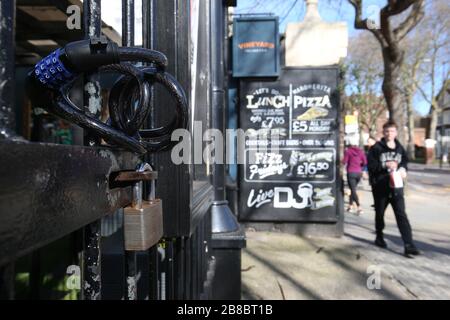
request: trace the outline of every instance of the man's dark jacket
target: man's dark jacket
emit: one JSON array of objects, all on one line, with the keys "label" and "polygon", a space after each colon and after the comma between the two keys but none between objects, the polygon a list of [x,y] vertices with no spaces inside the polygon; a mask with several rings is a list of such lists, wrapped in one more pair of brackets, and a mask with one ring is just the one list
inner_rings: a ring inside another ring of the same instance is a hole
[{"label": "man's dark jacket", "polygon": [[398,168],[403,168],[407,171],[408,159],[405,149],[396,138],[395,142],[396,146],[394,150],[388,147],[384,138],[383,138],[378,142],[369,150],[368,157],[368,168],[370,180],[370,184],[373,186],[386,188],[387,191],[389,187],[389,173],[386,167],[386,161],[397,161],[398,165]]}]

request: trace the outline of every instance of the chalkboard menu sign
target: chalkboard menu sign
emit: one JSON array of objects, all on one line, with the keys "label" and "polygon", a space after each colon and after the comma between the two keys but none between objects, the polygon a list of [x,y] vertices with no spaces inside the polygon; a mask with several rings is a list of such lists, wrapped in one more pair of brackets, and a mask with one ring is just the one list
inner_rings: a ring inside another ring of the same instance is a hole
[{"label": "chalkboard menu sign", "polygon": [[240,128],[246,132],[245,142],[240,149],[244,156],[239,168],[240,191],[239,196],[239,216],[241,221],[272,221],[276,222],[315,221],[335,222],[342,204],[339,171],[339,117],[338,72],[337,68],[285,68],[277,81],[240,81]]}]

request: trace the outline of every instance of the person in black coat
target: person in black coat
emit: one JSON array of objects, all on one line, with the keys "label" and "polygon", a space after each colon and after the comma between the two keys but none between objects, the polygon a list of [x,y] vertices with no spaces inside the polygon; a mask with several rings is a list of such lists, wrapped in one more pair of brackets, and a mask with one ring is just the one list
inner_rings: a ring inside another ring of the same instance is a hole
[{"label": "person in black coat", "polygon": [[408,157],[405,150],[396,138],[397,136],[397,125],[392,121],[388,121],[383,127],[383,133],[384,137],[369,150],[368,159],[368,169],[371,180],[372,190],[375,202],[375,221],[376,237],[375,244],[380,247],[388,248],[383,236],[384,222],[384,214],[388,204],[392,206],[400,233],[404,243],[405,251],[405,256],[421,254],[414,243],[410,224],[405,209],[404,190],[402,184],[394,186],[392,182],[393,172],[405,179],[407,174]]}]

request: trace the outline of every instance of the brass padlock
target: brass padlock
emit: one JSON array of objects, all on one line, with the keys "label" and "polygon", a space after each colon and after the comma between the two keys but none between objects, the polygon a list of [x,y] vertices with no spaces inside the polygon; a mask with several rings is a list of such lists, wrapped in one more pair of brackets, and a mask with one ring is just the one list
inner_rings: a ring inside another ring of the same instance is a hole
[{"label": "brass padlock", "polygon": [[[155,198],[155,180],[152,180],[151,191],[148,201],[143,200],[143,183],[141,180],[133,185],[133,200],[131,205],[124,208],[124,228],[125,250],[130,251],[142,251],[147,250],[158,242],[163,237],[163,223],[162,200]],[[144,163],[137,170],[141,172],[148,170],[152,170],[150,165]]]}]

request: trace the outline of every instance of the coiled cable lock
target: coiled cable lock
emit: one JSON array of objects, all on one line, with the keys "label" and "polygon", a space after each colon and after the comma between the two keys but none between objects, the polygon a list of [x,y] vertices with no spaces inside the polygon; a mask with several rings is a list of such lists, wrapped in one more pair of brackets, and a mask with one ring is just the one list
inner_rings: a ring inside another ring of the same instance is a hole
[{"label": "coiled cable lock", "polygon": [[[118,145],[136,153],[143,154],[149,151],[159,151],[172,145],[171,135],[174,130],[187,127],[188,115],[188,108],[186,96],[182,87],[174,77],[165,71],[167,64],[167,58],[160,52],[144,48],[122,47],[101,37],[69,43],[63,48],[58,49],[36,64],[34,69],[29,75],[31,95],[35,102],[41,103],[40,107],[56,115],[95,133],[109,143]],[[90,72],[115,72],[121,75],[110,91],[108,103],[110,119],[105,123],[85,113],[69,99],[68,94],[75,80],[80,74]],[[151,86],[156,83],[161,84],[173,97],[176,104],[175,115],[169,124],[160,128],[141,129],[150,112],[151,106]],[[151,63],[151,66],[141,67],[134,66],[131,62]]]}]

